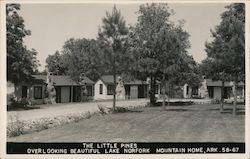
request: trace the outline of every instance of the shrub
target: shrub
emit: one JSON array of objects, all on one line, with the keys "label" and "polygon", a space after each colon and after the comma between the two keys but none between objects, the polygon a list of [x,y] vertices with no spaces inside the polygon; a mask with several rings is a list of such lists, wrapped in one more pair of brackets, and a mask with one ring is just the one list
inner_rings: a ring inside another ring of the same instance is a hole
[{"label": "shrub", "polygon": [[146,107],[150,107],[150,102],[147,102],[145,106]]},{"label": "shrub", "polygon": [[93,97],[84,95],[82,98],[82,101],[80,102],[86,102],[93,101]]},{"label": "shrub", "polygon": [[112,109],[100,104],[98,104],[98,107],[100,114],[105,115],[103,114],[108,114],[112,112]]},{"label": "shrub", "polygon": [[10,105],[9,109],[23,109],[27,107],[29,104],[30,106],[32,102],[30,102],[32,101],[26,98],[23,98],[19,99],[19,100],[13,97],[10,99]]},{"label": "shrub", "polygon": [[86,114],[85,115],[86,120],[87,119],[91,118],[91,114],[88,110]]},{"label": "shrub", "polygon": [[119,113],[124,113],[129,111],[129,109],[125,107],[116,107],[116,112]]},{"label": "shrub", "polygon": [[18,136],[22,134],[23,134],[24,129],[25,125],[25,124],[22,120],[21,121],[17,115],[15,115],[14,119],[12,115],[10,119],[11,121],[9,125],[8,123],[7,130],[7,136],[11,137]]},{"label": "shrub", "polygon": [[106,113],[105,109],[103,105],[99,105],[98,103],[98,107],[100,114],[106,114]]},{"label": "shrub", "polygon": [[82,116],[72,116],[74,122],[79,122],[82,118]]},{"label": "shrub", "polygon": [[216,97],[216,98],[211,100],[211,104],[219,104],[220,103],[220,99]]}]

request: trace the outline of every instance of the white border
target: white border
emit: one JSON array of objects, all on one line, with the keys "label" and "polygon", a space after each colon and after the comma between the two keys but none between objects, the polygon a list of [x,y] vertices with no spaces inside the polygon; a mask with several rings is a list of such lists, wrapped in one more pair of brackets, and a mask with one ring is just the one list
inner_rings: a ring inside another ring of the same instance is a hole
[{"label": "white border", "polygon": [[6,20],[5,4],[4,6],[2,2],[0,3],[1,11],[0,16],[1,16],[0,20],[1,28],[1,36],[0,47],[1,51],[0,56],[0,80],[0,103],[1,101],[0,110],[0,128],[5,131],[0,131],[0,158],[2,158],[2,154],[5,154],[6,146],[7,145],[3,143],[6,143],[6,124],[7,119],[6,96],[7,83],[6,70],[6,31]]},{"label": "white border", "polygon": [[[116,1],[92,0],[94,1],[72,0],[18,0],[2,0],[0,2],[1,6],[1,12],[0,17],[1,23],[1,39],[1,43],[0,50],[1,48],[0,59],[0,78],[1,76],[0,85],[0,99],[1,103],[0,108],[0,129],[1,127],[0,136],[0,158],[63,158],[93,158],[97,159],[102,158],[156,158],[174,158],[178,159],[183,158],[194,158],[199,159],[203,158],[216,159],[220,158],[221,159],[225,158],[230,159],[250,159],[250,135],[249,137],[250,129],[250,122],[249,120],[250,110],[249,106],[250,102],[250,94],[249,79],[250,70],[249,68],[250,64],[249,33],[249,19],[250,11],[249,13],[250,1],[248,0],[247,1],[241,0],[216,0],[206,1],[208,0],[200,1],[180,0],[172,1],[174,0],[162,1],[154,1],[150,0],[138,1],[124,0]],[[93,4],[102,3],[108,3],[125,4],[129,3],[133,4],[146,3],[155,2],[178,3],[238,3],[245,3],[246,7],[246,19],[245,28],[246,32],[245,41],[245,46],[246,54],[245,52],[246,70],[246,88],[245,95],[246,99],[245,112],[245,134],[246,154],[173,154],[175,155],[169,154],[131,154],[98,155],[93,154],[89,155],[10,155],[6,154],[6,131],[2,131],[6,126],[7,113],[6,112],[6,75],[6,24],[5,18],[6,20],[5,3],[22,3],[41,4],[48,3],[46,4],[58,3],[62,4],[75,3],[89,3]]]}]

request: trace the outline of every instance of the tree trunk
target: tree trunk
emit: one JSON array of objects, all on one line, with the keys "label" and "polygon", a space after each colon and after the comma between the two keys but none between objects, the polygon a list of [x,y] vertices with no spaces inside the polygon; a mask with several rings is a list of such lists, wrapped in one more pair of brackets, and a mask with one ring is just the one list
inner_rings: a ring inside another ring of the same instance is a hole
[{"label": "tree trunk", "polygon": [[156,100],[155,96],[156,92],[156,78],[154,76],[153,81],[153,104],[156,104]]},{"label": "tree trunk", "polygon": [[168,108],[170,105],[170,82],[168,82]]},{"label": "tree trunk", "polygon": [[164,111],[166,108],[165,104],[166,106],[165,102],[166,98],[166,85],[165,76],[163,76],[163,83],[162,81],[163,85],[163,88],[162,93],[163,97],[163,101],[162,106]]},{"label": "tree trunk", "polygon": [[224,112],[223,111],[224,97],[224,83],[225,83],[223,79],[222,84],[221,91],[221,95],[220,108],[220,113]]},{"label": "tree trunk", "polygon": [[154,79],[152,75],[150,78],[151,78],[150,83],[150,106],[154,106],[155,104],[155,93],[154,89],[155,89],[154,83]]},{"label": "tree trunk", "polygon": [[114,83],[113,92],[113,112],[117,111],[116,110],[116,73],[114,73],[113,76]]},{"label": "tree trunk", "polygon": [[82,86],[80,86],[80,102],[83,102],[83,97]]},{"label": "tree trunk", "polygon": [[233,93],[234,97],[233,110],[233,116],[236,116],[237,102],[237,81],[236,79],[233,83]]},{"label": "tree trunk", "polygon": [[71,97],[70,101],[72,104],[73,100],[73,85],[70,87],[71,91],[70,89],[71,93]]}]

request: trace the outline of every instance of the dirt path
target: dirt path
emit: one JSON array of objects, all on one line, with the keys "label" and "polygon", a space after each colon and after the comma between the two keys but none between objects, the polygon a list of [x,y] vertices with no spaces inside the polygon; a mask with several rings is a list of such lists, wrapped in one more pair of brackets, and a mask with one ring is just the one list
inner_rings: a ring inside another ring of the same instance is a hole
[{"label": "dirt path", "polygon": [[244,142],[245,128],[245,123],[244,106],[239,106],[238,116],[233,117],[231,113],[232,109],[232,105],[227,105],[224,114],[219,114],[219,105],[211,105],[207,104],[205,105],[179,106],[170,106],[167,111],[163,111],[161,107],[150,108],[150,107],[145,108],[138,112],[112,114],[101,116],[95,116],[89,119],[83,120],[77,123],[73,123],[39,132],[24,135],[13,138],[9,138],[8,141],[16,141],[49,142],[82,142],[80,141],[88,142],[108,142],[129,142],[133,141],[138,142]]}]

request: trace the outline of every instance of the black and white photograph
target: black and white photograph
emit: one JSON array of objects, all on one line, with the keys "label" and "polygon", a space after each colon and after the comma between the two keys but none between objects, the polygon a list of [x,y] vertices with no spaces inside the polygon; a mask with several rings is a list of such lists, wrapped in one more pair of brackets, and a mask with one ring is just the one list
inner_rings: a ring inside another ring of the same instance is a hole
[{"label": "black and white photograph", "polygon": [[1,96],[1,158],[58,158],[92,158],[170,158],[229,158],[250,159],[249,142],[249,36],[249,1],[105,1],[14,1],[2,0],[1,5]]}]

